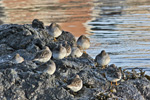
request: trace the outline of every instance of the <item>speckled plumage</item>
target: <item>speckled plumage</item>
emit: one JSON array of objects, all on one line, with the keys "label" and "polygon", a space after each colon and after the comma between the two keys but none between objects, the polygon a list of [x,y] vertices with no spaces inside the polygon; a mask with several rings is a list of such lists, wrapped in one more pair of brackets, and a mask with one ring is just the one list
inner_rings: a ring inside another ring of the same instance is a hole
[{"label": "speckled plumage", "polygon": [[88,39],[85,35],[81,35],[78,39],[77,42],[78,47],[79,46],[84,50],[88,49],[90,46],[90,42],[89,37]]},{"label": "speckled plumage", "polygon": [[62,34],[62,30],[60,26],[54,22],[50,23],[52,24],[47,28],[49,34],[55,38],[61,35]]},{"label": "speckled plumage", "polygon": [[109,64],[110,60],[110,59],[109,55],[104,51],[106,50],[102,50],[101,53],[96,56],[95,61],[96,63],[97,61],[97,64],[101,66],[105,66]]},{"label": "speckled plumage", "polygon": [[108,81],[112,82],[116,82],[120,80],[122,76],[120,69],[118,68],[113,64],[111,65],[107,68],[107,70],[105,74]]},{"label": "speckled plumage", "polygon": [[44,23],[38,19],[34,19],[32,22],[32,27],[35,28],[39,28],[44,29],[45,27],[44,28]]},{"label": "speckled plumage", "polygon": [[51,60],[49,60],[49,61],[41,65],[35,69],[38,73],[48,73],[50,75],[54,74],[55,70],[56,72],[56,67],[55,63]]},{"label": "speckled plumage", "polygon": [[53,49],[53,58],[56,59],[63,59],[66,55],[67,52],[65,47],[61,46],[63,45],[61,44],[57,46]]},{"label": "speckled plumage", "polygon": [[76,76],[71,83],[72,84],[70,84],[66,86],[72,90],[72,91],[77,92],[82,89],[83,85],[82,81],[79,75],[76,75]]},{"label": "speckled plumage", "polygon": [[33,60],[34,61],[43,62],[47,62],[49,59],[50,61],[50,59],[52,55],[52,53],[48,46],[46,46],[45,49],[38,52],[36,54]]},{"label": "speckled plumage", "polygon": [[82,48],[78,47],[73,47],[72,49],[71,56],[73,57],[77,57],[77,58],[82,56],[83,52]]}]

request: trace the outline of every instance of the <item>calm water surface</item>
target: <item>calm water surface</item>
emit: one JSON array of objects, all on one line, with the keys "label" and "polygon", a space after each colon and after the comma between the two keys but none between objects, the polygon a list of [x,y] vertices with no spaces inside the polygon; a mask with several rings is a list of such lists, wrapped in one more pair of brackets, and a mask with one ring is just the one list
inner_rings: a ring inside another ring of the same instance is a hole
[{"label": "calm water surface", "polygon": [[43,21],[45,25],[49,25],[53,21],[59,23],[64,30],[72,32],[77,38],[82,34],[87,34],[91,41],[91,47],[86,51],[94,58],[102,50],[106,50],[110,54],[111,60],[111,64],[113,63],[120,67],[126,68],[130,68],[137,67],[142,68],[147,71],[148,75],[150,72],[150,4],[149,0],[31,0],[0,0],[0,23],[13,23],[22,24],[31,23],[33,19],[37,18]]}]

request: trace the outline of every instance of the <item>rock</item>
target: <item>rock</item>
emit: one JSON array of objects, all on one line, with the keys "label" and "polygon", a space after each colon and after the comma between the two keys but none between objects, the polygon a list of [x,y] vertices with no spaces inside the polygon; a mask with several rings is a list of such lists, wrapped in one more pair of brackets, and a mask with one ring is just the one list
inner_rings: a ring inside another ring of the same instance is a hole
[{"label": "rock", "polygon": [[6,44],[0,44],[0,56],[12,53],[14,50],[14,49],[10,47]]},{"label": "rock", "polygon": [[[71,94],[63,88],[61,87],[57,87],[59,88],[54,88],[48,89],[42,94],[38,95],[38,96],[37,100],[74,100],[73,96],[69,95]],[[46,95],[43,95],[44,94]]]},{"label": "rock", "polygon": [[117,89],[117,96],[120,97],[128,99],[137,100],[143,100],[144,98],[143,97],[136,87],[132,84],[129,83],[131,82],[126,82],[118,86],[117,87],[116,91]]},{"label": "rock", "polygon": [[[136,87],[138,90],[139,92],[140,90],[140,92],[146,100],[149,100],[150,98],[150,91],[149,93],[150,89],[150,81],[145,78],[140,79],[134,80],[132,82]],[[142,83],[142,84],[141,85],[141,83]]]},{"label": "rock", "polygon": [[[150,81],[142,75],[142,77],[137,77],[133,78],[133,73],[130,73],[124,72],[126,76],[128,75],[129,77],[125,79],[120,81],[118,86],[113,86],[115,91],[116,92],[111,92],[111,86],[109,81],[105,78],[105,74],[106,69],[102,69],[98,67],[95,67],[95,63],[92,57],[84,53],[81,57],[77,58],[73,58],[70,56],[64,59],[58,60],[51,58],[56,64],[56,72],[52,75],[45,73],[38,73],[34,70],[43,63],[36,63],[32,61],[33,58],[37,52],[41,50],[47,45],[51,50],[56,46],[65,41],[67,41],[72,47],[76,45],[76,40],[74,36],[70,33],[65,31],[57,38],[57,42],[54,42],[53,37],[49,35],[44,25],[44,23],[38,20],[33,20],[32,25],[28,24],[23,25],[11,24],[0,25],[0,99],[3,100],[77,100],[75,99],[82,100],[88,100],[110,99],[108,100],[117,99],[122,100],[131,99],[136,100],[141,99],[150,100]],[[76,93],[72,93],[66,86],[70,83],[72,79],[77,73],[80,76],[83,82],[83,88]],[[16,53],[20,54],[25,60],[21,63],[16,64],[12,62],[12,59]]]}]

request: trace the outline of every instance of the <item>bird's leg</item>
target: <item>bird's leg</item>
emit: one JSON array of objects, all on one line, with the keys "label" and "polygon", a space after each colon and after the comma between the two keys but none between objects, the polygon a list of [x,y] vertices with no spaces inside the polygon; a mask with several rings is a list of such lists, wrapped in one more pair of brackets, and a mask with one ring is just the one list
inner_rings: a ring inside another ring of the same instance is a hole
[{"label": "bird's leg", "polygon": [[87,54],[85,50],[84,49],[83,53]]},{"label": "bird's leg", "polygon": [[116,81],[116,87],[118,85]]},{"label": "bird's leg", "polygon": [[105,69],[105,65],[104,66],[103,64],[102,69]]},{"label": "bird's leg", "polygon": [[56,38],[54,36],[54,42],[57,42]]},{"label": "bird's leg", "polygon": [[111,81],[111,85],[112,87],[112,83]]}]

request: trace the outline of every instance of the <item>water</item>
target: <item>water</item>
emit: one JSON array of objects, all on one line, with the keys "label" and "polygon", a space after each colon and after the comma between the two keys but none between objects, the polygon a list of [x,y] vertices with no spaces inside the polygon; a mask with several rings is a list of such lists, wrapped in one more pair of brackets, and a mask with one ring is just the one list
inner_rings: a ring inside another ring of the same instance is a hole
[{"label": "water", "polygon": [[138,67],[146,70],[148,75],[150,72],[150,4],[149,0],[43,0],[35,0],[31,1],[27,0],[0,0],[0,23],[11,23],[24,24],[31,23],[33,19],[37,18],[43,21],[45,25],[49,25],[53,21],[59,23],[63,29],[72,33],[78,38],[81,34],[87,34],[91,41],[91,47],[86,52],[94,58],[96,55],[102,51],[100,50],[106,50],[109,54],[111,58],[110,64],[114,63],[115,64],[120,67],[127,68],[131,68]]}]

